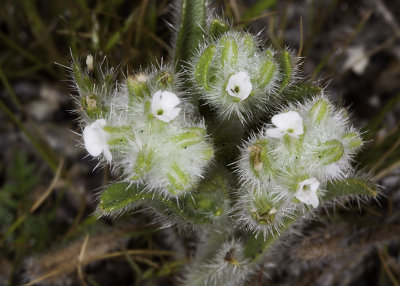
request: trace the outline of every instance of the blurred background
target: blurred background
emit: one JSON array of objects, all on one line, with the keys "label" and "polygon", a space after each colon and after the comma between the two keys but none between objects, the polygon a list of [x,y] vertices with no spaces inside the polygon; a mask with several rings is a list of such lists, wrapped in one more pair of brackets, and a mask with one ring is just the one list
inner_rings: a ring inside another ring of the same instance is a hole
[{"label": "blurred background", "polygon": [[[68,68],[74,56],[83,62],[88,54],[95,55],[98,61],[105,60],[123,76],[162,60],[168,61],[172,34],[170,26],[173,19],[171,1],[155,0],[130,1],[124,0],[58,0],[2,0],[0,13],[0,285],[178,285],[180,267],[188,262],[188,248],[192,247],[190,233],[179,234],[175,229],[160,230],[151,216],[140,214],[127,215],[117,219],[97,219],[94,214],[98,190],[113,176],[108,168],[94,170],[97,163],[86,156],[86,151],[80,145],[79,129],[72,112],[75,108],[73,101],[74,90]],[[276,48],[288,46],[303,59],[302,75],[326,87],[325,91],[340,105],[348,107],[353,124],[363,130],[364,139],[368,142],[357,160],[360,169],[364,169],[376,180],[382,194],[379,200],[360,205],[350,204],[323,212],[321,219],[304,226],[302,238],[283,245],[279,257],[266,263],[249,281],[249,285],[400,285],[400,19],[400,1],[378,0],[345,1],[339,0],[301,0],[297,1],[257,0],[214,0],[209,3],[214,12],[227,18],[237,27],[246,29],[266,39],[266,44]]]}]

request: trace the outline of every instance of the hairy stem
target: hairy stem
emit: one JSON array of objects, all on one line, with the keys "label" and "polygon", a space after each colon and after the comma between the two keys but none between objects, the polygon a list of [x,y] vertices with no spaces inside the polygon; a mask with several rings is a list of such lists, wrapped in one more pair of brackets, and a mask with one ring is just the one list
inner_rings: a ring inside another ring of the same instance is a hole
[{"label": "hairy stem", "polygon": [[202,38],[204,33],[205,23],[205,0],[181,0],[179,10],[180,13],[177,25],[178,25],[178,30],[174,55],[174,61],[176,64],[178,71],[181,70],[185,62],[189,60],[195,50],[198,46]]}]

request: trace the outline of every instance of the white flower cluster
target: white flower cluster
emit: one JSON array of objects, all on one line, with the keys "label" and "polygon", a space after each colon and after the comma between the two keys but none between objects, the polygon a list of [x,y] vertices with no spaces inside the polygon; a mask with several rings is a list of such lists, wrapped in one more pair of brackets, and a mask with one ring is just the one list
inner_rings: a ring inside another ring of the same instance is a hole
[{"label": "white flower cluster", "polygon": [[[283,78],[280,65],[277,59],[280,55],[270,48],[262,51],[258,49],[259,44],[256,37],[247,33],[230,31],[219,38],[206,43],[202,46],[192,63],[191,71],[194,79],[194,83],[202,97],[212,108],[216,110],[221,119],[226,120],[235,118],[244,123],[248,122],[263,114],[267,111],[266,107],[272,103],[272,96],[278,96],[281,86],[289,83],[282,83]],[[290,73],[295,73],[293,68]]]},{"label": "white flower cluster", "polygon": [[342,110],[338,111],[335,108],[325,96],[321,95],[303,104],[290,105],[271,119],[272,125],[266,125],[259,134],[255,135],[242,147],[241,156],[237,164],[237,170],[242,184],[241,197],[236,208],[239,212],[243,224],[255,231],[261,231],[265,234],[283,223],[284,218],[290,216],[298,211],[303,211],[307,208],[314,208],[318,207],[325,193],[324,187],[327,181],[344,178],[350,173],[352,157],[362,145],[360,134],[348,124],[346,115]]},{"label": "white flower cluster", "polygon": [[[209,24],[200,27],[193,18],[203,17],[194,10],[203,8],[198,0],[193,6],[182,3],[183,14],[176,38],[174,65],[162,66],[127,77],[123,82],[117,82],[114,69],[102,68],[91,55],[86,58],[86,69],[82,70],[75,60],[71,68],[79,97],[76,98],[81,121],[83,144],[89,154],[119,171],[119,179],[100,194],[98,209],[101,215],[116,215],[143,205],[157,214],[155,221],[164,227],[175,225],[182,229],[192,228],[197,246],[193,261],[186,269],[188,274],[183,277],[185,285],[244,285],[263,254],[291,224],[311,213],[323,203],[360,195],[376,195],[372,189],[360,191],[365,186],[349,176],[355,173],[351,165],[352,159],[363,143],[359,132],[349,125],[346,112],[335,108],[317,84],[300,80],[297,73],[298,61],[287,49],[277,51],[271,48],[261,49],[262,43],[250,33],[234,31],[225,21],[210,18]],[[218,151],[215,155],[216,164],[209,166],[215,154],[211,136]],[[237,146],[250,133],[242,147]],[[250,132],[264,124],[256,134]],[[272,116],[279,106],[281,111]],[[265,119],[272,115],[268,125]],[[244,228],[252,233],[236,229]]]},{"label": "white flower cluster", "polygon": [[177,86],[174,82],[176,75],[171,68],[148,74],[141,73],[134,77],[128,77],[124,85],[120,85],[106,103],[108,112],[102,112],[103,118],[94,118],[84,123],[83,138],[85,147],[91,156],[107,159],[108,163],[122,170],[122,180],[127,182],[143,184],[146,190],[160,192],[167,196],[175,197],[186,193],[194,188],[202,177],[205,170],[213,156],[213,148],[206,134],[205,124],[201,121],[188,119],[194,117],[189,111],[190,107],[180,94]]}]

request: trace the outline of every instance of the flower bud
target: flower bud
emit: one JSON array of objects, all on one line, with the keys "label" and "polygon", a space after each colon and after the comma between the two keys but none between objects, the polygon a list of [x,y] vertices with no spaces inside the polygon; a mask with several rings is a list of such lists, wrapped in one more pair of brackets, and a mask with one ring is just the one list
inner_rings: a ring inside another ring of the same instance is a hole
[{"label": "flower bud", "polygon": [[214,38],[218,38],[229,30],[229,25],[225,23],[219,19],[213,19],[211,23],[210,24],[210,36]]},{"label": "flower bud", "polygon": [[250,156],[250,164],[256,176],[259,176],[259,174],[263,174],[266,172],[263,170],[267,170],[271,171],[272,166],[268,153],[268,140],[264,139],[259,139],[261,140],[257,140],[254,144],[249,146],[248,148]]},{"label": "flower bud", "polygon": [[128,92],[130,98],[136,97],[140,98],[144,98],[148,92],[148,88],[146,83],[148,79],[147,75],[143,73],[137,73],[139,74],[129,76],[126,80],[126,84]]}]

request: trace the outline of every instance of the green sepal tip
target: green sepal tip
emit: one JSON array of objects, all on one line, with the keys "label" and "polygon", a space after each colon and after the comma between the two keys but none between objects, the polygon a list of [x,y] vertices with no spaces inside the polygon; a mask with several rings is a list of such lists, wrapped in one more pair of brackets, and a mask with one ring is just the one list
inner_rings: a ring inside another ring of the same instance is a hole
[{"label": "green sepal tip", "polygon": [[195,69],[195,73],[194,77],[197,83],[201,85],[207,90],[209,90],[209,81],[210,77],[209,72],[211,62],[212,62],[216,47],[215,45],[212,45],[207,48],[204,51],[200,57],[198,61],[197,65]]}]

